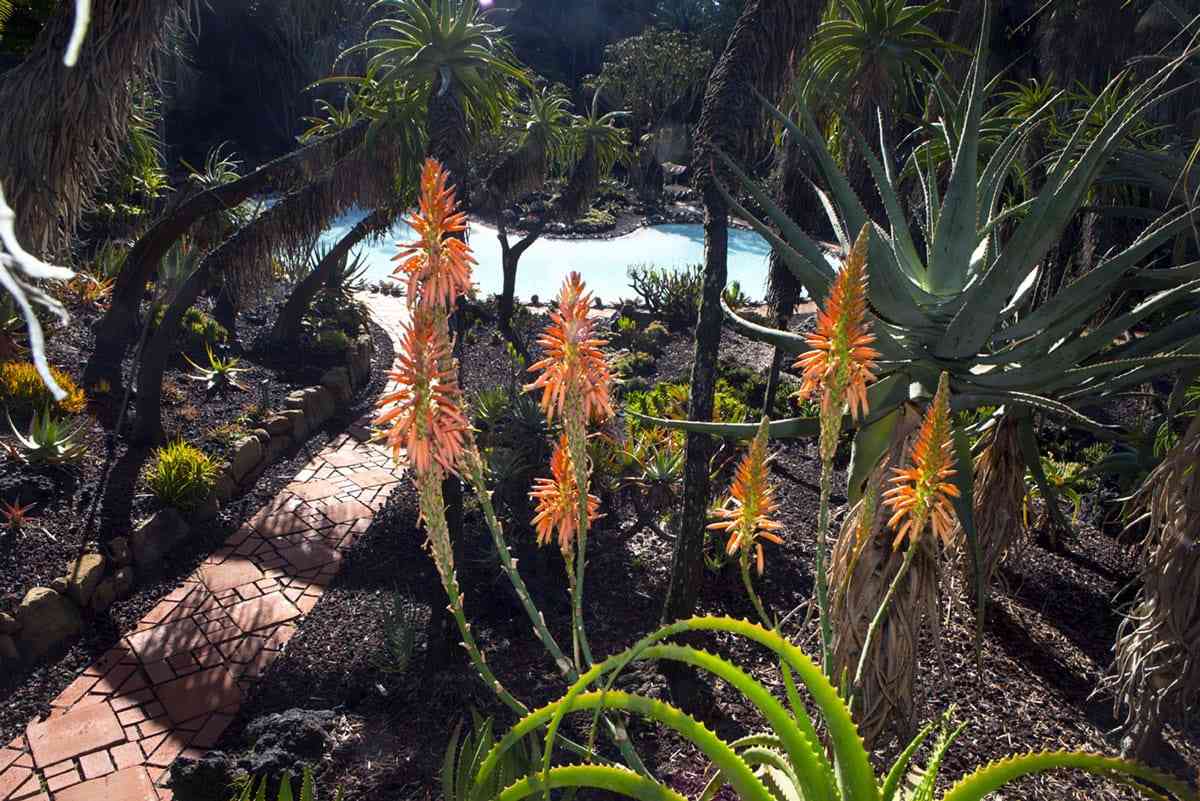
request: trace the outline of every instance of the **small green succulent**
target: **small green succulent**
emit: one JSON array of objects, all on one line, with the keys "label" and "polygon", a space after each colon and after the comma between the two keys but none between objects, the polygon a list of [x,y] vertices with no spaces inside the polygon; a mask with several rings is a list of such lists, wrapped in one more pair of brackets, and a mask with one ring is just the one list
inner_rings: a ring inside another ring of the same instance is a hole
[{"label": "small green succulent", "polygon": [[71,427],[65,420],[56,417],[48,408],[32,416],[27,435],[18,431],[10,416],[8,420],[10,429],[18,445],[10,449],[18,459],[32,465],[67,465],[76,464],[83,458],[86,448],[78,439],[82,426]]}]

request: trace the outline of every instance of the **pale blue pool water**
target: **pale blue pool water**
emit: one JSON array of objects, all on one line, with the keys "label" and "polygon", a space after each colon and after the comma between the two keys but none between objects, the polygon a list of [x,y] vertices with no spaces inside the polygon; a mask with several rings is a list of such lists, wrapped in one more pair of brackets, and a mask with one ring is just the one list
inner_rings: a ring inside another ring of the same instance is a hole
[{"label": "pale blue pool water", "polygon": [[[543,301],[556,295],[565,275],[571,270],[580,271],[590,291],[607,303],[635,296],[627,281],[626,267],[635,264],[652,263],[662,267],[679,267],[703,262],[703,228],[699,225],[670,224],[643,228],[624,236],[611,239],[538,239],[521,258],[515,293],[519,299],[527,300],[536,293]],[[742,291],[753,299],[762,299],[765,289],[770,245],[756,232],[731,229],[727,280],[739,282]],[[475,280],[484,296],[501,292],[501,252],[495,228],[473,223],[469,231],[470,242],[479,265],[475,272]],[[411,239],[412,231],[406,224],[399,223],[386,238],[355,249],[363,255],[368,269],[366,280],[376,282],[391,274],[397,241]],[[321,238],[322,245],[333,245],[361,219],[362,214],[349,214],[339,219]]]}]

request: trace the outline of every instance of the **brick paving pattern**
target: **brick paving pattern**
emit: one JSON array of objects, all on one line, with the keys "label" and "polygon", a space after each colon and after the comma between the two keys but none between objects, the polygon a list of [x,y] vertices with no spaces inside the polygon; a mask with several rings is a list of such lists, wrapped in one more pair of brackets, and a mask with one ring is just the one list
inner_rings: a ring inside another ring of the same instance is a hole
[{"label": "brick paving pattern", "polygon": [[[171,763],[180,755],[197,756],[214,745],[236,714],[246,692],[285,648],[304,615],[310,612],[338,571],[342,556],[367,528],[400,479],[385,448],[366,441],[365,419],[332,441],[296,474],[292,482],[236,532],[178,587],[160,601],[121,642],[83,672],[53,702],[49,718],[30,723],[24,734],[0,750],[0,801],[171,801],[173,793],[160,785]],[[403,301],[383,296],[364,296],[375,319],[396,342],[405,315]]]}]

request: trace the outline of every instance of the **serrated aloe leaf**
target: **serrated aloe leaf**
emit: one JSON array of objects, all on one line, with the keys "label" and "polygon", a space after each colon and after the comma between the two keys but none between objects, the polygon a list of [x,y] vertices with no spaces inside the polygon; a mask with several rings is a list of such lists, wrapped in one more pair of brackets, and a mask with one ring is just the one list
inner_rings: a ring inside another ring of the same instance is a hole
[{"label": "serrated aloe leaf", "polygon": [[[1187,228],[1192,214],[1175,210],[1162,216],[1139,236],[1136,241],[1120,253],[1103,261],[1083,276],[1059,291],[1052,303],[1048,303],[1008,328],[998,332],[993,339],[997,342],[1011,341],[1032,335],[1052,324],[1054,320],[1064,314],[1064,309],[1073,309],[1082,304],[1093,304],[1098,308],[1126,274],[1155,249]],[[1179,274],[1185,278],[1195,278],[1189,274]]]},{"label": "serrated aloe leaf", "polygon": [[[628,414],[646,424],[658,426],[670,430],[679,430],[727,439],[742,440],[753,439],[760,424],[749,424],[691,421],[651,417],[628,411]],[[819,420],[815,418],[787,418],[769,423],[769,435],[771,439],[812,438],[819,434]]]},{"label": "serrated aloe leaf", "polygon": [[1182,783],[1154,770],[1130,761],[1077,752],[1044,752],[1017,756],[991,763],[963,777],[943,795],[941,801],[982,801],[997,790],[1022,777],[1055,770],[1075,769],[1105,777],[1122,774],[1162,788],[1181,801],[1194,801],[1195,795]]},{"label": "serrated aloe leaf", "polygon": [[803,252],[797,250],[786,240],[780,237],[772,228],[761,221],[742,206],[720,182],[715,182],[718,190],[732,209],[736,212],[770,243],[777,254],[784,260],[785,264],[806,289],[811,297],[822,297],[828,294],[833,278],[833,272],[820,248],[813,242],[811,250],[805,244],[807,236],[795,241]]},{"label": "serrated aloe leaf", "polygon": [[968,77],[969,95],[965,125],[952,165],[943,212],[934,229],[934,236],[929,249],[928,278],[931,291],[936,294],[953,294],[962,290],[966,282],[971,255],[977,243],[977,181],[980,119],[983,105],[982,74],[987,56],[991,14],[985,11],[981,28],[980,43]]}]

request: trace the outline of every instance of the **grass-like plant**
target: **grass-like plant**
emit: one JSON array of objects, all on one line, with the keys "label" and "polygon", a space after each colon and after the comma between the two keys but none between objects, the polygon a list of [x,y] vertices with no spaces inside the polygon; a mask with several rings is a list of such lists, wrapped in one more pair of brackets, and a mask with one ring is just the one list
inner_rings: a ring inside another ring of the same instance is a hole
[{"label": "grass-like plant", "polygon": [[185,512],[193,511],[207,500],[215,484],[218,472],[217,464],[200,449],[183,441],[178,440],[156,450],[149,465],[144,469],[143,480],[151,493],[165,506],[174,507]]}]

